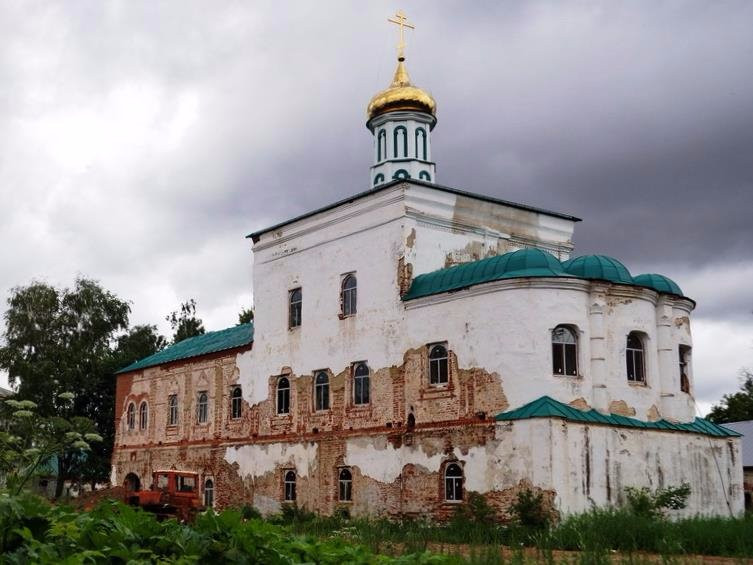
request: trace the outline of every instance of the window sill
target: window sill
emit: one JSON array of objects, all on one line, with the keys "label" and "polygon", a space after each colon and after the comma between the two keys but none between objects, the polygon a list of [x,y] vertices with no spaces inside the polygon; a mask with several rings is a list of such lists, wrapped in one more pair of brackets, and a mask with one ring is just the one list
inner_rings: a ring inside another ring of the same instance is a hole
[{"label": "window sill", "polygon": [[579,374],[573,375],[561,374],[557,373],[553,373],[553,376],[557,378],[578,379],[582,379],[583,375]]},{"label": "window sill", "polygon": [[628,381],[628,385],[632,387],[644,388],[648,388],[648,384],[645,382],[632,381]]},{"label": "window sill", "polygon": [[338,504],[352,505],[353,504],[353,500],[338,500]]},{"label": "window sill", "polygon": [[445,500],[444,499],[443,504],[453,506],[459,504],[461,504],[465,501],[461,499],[459,500]]}]

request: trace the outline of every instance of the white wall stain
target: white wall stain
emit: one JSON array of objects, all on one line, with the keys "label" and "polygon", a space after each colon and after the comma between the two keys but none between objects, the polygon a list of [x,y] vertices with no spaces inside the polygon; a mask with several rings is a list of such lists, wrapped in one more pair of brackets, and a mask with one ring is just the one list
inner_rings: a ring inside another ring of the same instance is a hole
[{"label": "white wall stain", "polygon": [[241,477],[250,476],[258,477],[275,470],[282,466],[289,466],[294,467],[298,476],[307,477],[317,467],[318,444],[309,442],[289,443],[253,444],[226,448],[225,459],[230,464],[238,463],[239,467],[239,473]]}]

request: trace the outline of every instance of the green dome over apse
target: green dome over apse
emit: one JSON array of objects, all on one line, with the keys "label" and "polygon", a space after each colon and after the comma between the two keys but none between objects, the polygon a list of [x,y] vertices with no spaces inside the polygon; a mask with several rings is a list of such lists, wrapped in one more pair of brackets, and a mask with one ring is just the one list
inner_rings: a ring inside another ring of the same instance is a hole
[{"label": "green dome over apse", "polygon": [[642,274],[633,278],[634,284],[644,287],[650,288],[659,292],[664,293],[672,294],[680,296],[684,296],[682,291],[678,285],[671,279],[665,276],[658,274]]},{"label": "green dome over apse", "polygon": [[628,270],[621,262],[613,258],[602,255],[585,255],[568,260],[562,264],[565,273],[579,277],[589,279],[607,280],[615,283],[628,284],[634,284],[633,279]]},{"label": "green dome over apse", "polygon": [[403,301],[434,294],[462,289],[474,285],[501,279],[524,277],[556,277],[565,275],[561,264],[554,256],[547,252],[539,249],[522,249],[517,251],[439,270],[417,276],[414,280],[408,292],[403,296]]}]

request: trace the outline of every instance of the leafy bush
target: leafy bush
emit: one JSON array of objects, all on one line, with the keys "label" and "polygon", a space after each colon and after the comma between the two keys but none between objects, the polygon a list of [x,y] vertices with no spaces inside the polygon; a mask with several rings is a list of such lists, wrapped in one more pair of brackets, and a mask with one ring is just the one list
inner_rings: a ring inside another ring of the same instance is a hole
[{"label": "leafy bush", "polygon": [[543,496],[542,492],[536,493],[529,489],[525,489],[519,492],[516,502],[511,507],[511,513],[517,522],[524,527],[535,529],[544,529],[549,526],[552,520],[551,513],[545,508]]},{"label": "leafy bush", "polygon": [[689,483],[684,483],[678,487],[669,487],[658,489],[652,492],[649,488],[626,487],[627,507],[631,513],[637,516],[647,518],[654,518],[663,516],[665,510],[676,510],[685,508],[688,497],[691,491]]},{"label": "leafy bush", "polygon": [[469,492],[465,503],[457,506],[451,520],[451,526],[455,528],[460,527],[465,524],[469,524],[475,526],[494,523],[496,520],[496,514],[493,508],[488,504],[486,500],[481,494],[474,492]]},{"label": "leafy bush", "polygon": [[444,564],[452,562],[449,557],[426,554],[416,554],[394,558],[374,554],[363,546],[338,539],[319,540],[293,535],[282,527],[257,519],[246,519],[240,510],[227,510],[220,513],[208,512],[201,514],[193,525],[181,524],[174,520],[159,522],[154,516],[139,509],[116,502],[104,502],[90,512],[79,513],[63,506],[51,506],[38,497],[26,494],[15,496],[0,493],[0,564],[113,563],[262,563],[272,565],[298,563],[341,564]]}]

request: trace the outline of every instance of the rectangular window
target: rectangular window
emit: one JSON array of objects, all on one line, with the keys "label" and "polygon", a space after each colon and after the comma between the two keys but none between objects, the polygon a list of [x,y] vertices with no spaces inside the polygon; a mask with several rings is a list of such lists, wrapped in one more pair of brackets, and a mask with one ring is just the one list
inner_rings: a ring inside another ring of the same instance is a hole
[{"label": "rectangular window", "polygon": [[284,376],[279,378],[277,385],[277,414],[288,414],[290,411],[290,382],[288,378]]},{"label": "rectangular window", "polygon": [[284,501],[296,501],[296,475],[294,470],[288,470],[284,472]]},{"label": "rectangular window", "polygon": [[198,423],[206,423],[208,419],[208,396],[206,390],[199,393],[197,404],[197,419]]},{"label": "rectangular window", "polygon": [[240,419],[242,415],[242,390],[240,386],[236,386],[231,389],[231,419]]},{"label": "rectangular window", "polygon": [[447,384],[449,379],[448,354],[445,344],[428,345],[429,351],[429,380],[431,385],[442,385]]}]

